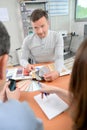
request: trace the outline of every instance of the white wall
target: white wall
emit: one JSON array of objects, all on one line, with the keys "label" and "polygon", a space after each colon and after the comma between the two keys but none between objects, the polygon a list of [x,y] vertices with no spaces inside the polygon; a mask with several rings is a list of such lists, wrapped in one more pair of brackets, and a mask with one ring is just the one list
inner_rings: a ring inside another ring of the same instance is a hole
[{"label": "white wall", "polygon": [[[12,54],[13,58],[13,63],[15,64],[19,63],[18,62],[16,54],[16,49],[21,47],[24,37],[23,32],[23,30],[21,18],[19,5],[18,0],[0,0],[0,7],[6,8],[8,9],[9,21],[3,23],[6,25],[6,26],[9,33],[11,37],[11,49],[10,53]],[[82,41],[84,36],[83,37],[84,31],[84,24],[87,24],[87,22],[75,22],[74,17],[75,0],[69,0],[69,14],[64,16],[55,16],[50,18],[51,22],[50,21],[51,27],[51,29],[54,30],[58,31],[63,30],[65,30],[69,33],[74,32],[80,36],[77,37],[73,37],[71,48],[71,50],[75,52],[79,46],[81,42]]]},{"label": "white wall", "polygon": [[11,37],[11,48],[10,52],[13,57],[13,63],[16,64],[17,64],[16,50],[15,52],[15,50],[21,46],[23,39],[23,30],[21,30],[21,25],[22,27],[20,20],[21,20],[20,15],[19,5],[17,0],[0,0],[0,8],[7,8],[8,11],[9,21],[3,22],[7,29]]}]

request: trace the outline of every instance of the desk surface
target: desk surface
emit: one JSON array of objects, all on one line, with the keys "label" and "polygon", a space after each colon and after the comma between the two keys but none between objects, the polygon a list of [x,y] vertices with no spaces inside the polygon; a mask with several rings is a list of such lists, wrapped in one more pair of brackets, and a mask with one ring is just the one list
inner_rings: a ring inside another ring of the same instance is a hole
[{"label": "desk surface", "polygon": [[[44,130],[72,130],[72,120],[71,118],[68,110],[61,114],[51,120],[48,119],[43,112],[36,102],[33,97],[39,93],[40,92],[21,92],[20,102],[21,101],[27,101],[35,113],[35,115],[43,120],[44,128]],[[68,90],[70,76],[68,75],[69,76],[64,76],[59,78],[56,80],[52,82],[47,83],[46,81],[46,84],[55,85],[57,86]]]}]

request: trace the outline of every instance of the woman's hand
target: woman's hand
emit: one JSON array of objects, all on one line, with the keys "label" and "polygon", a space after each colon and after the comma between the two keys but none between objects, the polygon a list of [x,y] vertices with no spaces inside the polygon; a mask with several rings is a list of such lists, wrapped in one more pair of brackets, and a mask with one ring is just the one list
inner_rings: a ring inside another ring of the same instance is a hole
[{"label": "woman's hand", "polygon": [[56,94],[63,99],[65,99],[65,101],[70,102],[69,99],[71,94],[66,90],[63,89],[59,87],[53,86],[49,86],[41,83],[40,86],[41,84],[41,89],[40,90],[42,99],[46,93],[47,95],[50,94],[55,93]]},{"label": "woman's hand", "polygon": [[51,93],[55,93],[56,89],[56,87],[52,86],[50,86],[40,83],[41,89],[40,88],[41,96],[43,99],[44,95],[47,96]]},{"label": "woman's hand", "polygon": [[45,92],[51,94],[49,93],[54,93],[56,88],[57,87],[47,85],[42,83],[40,83],[41,85],[41,89],[40,90],[41,92]]}]

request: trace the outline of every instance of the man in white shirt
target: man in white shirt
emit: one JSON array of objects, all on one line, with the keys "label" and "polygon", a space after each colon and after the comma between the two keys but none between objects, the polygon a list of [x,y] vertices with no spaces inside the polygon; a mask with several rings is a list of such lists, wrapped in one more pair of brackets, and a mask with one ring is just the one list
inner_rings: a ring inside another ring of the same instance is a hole
[{"label": "man in white shirt", "polygon": [[10,47],[10,37],[4,25],[0,21],[0,130],[43,130],[43,128],[42,121],[39,119],[35,117],[34,113],[30,107],[29,106],[27,102],[19,102],[18,100],[20,96],[20,92],[18,88],[17,87],[14,91],[10,91],[9,86],[10,82],[7,82],[6,84],[6,69],[8,58],[9,51]]},{"label": "man in white shirt", "polygon": [[44,78],[46,81],[50,81],[54,80],[59,77],[61,71],[62,71],[64,63],[63,52],[64,43],[63,42],[63,37],[57,32],[49,30],[49,25],[48,16],[47,12],[41,9],[37,9],[33,11],[30,18],[31,22],[34,32],[32,35],[28,35],[24,40],[22,48],[22,54],[20,62],[21,65],[26,68],[29,72],[33,69],[34,69],[34,65],[29,63],[28,60],[30,59],[34,62],[32,63],[54,62],[56,70],[57,71],[54,71],[44,74]]}]

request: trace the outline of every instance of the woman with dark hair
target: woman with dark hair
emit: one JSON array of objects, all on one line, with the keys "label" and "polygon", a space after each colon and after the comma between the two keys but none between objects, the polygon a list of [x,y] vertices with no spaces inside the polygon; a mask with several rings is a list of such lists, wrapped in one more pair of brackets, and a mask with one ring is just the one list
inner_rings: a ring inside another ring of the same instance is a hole
[{"label": "woman with dark hair", "polygon": [[86,121],[87,117],[87,39],[85,39],[80,46],[76,54],[76,55],[73,67],[70,81],[69,90],[70,91],[67,91],[63,89],[57,87],[51,86],[47,86],[43,84],[42,85],[42,89],[39,91],[43,92],[52,93],[56,93],[56,94],[65,96],[66,99],[67,97],[69,101],[70,98],[70,107],[71,109],[73,105],[75,109],[73,110],[72,108],[73,112],[73,115],[71,115],[74,122],[72,129],[73,130],[87,130],[87,125]]}]

